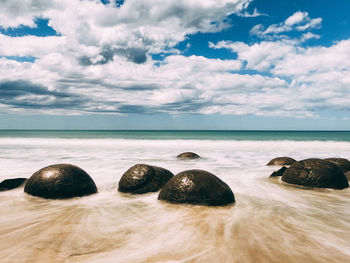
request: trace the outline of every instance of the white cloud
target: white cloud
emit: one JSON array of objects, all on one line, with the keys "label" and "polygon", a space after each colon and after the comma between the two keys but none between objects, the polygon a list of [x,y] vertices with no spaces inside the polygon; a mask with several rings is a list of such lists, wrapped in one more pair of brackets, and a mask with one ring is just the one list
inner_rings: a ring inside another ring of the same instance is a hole
[{"label": "white cloud", "polygon": [[0,6],[0,14],[1,12],[0,21],[0,26],[7,28],[14,28],[22,25],[24,26],[35,27],[34,21],[35,17],[39,17],[48,9],[56,7],[56,3],[54,1],[40,0],[15,0],[17,1],[9,0],[2,0]]},{"label": "white cloud", "polygon": [[[41,57],[46,50],[55,49],[55,53],[60,53],[65,56],[74,57],[87,65],[91,64],[106,63],[113,59],[114,55],[123,56],[136,63],[143,63],[149,54],[163,52],[171,52],[175,53],[178,51],[172,49],[176,44],[185,39],[186,35],[198,32],[217,32],[229,26],[225,18],[232,13],[240,13],[247,8],[251,0],[222,0],[218,1],[182,0],[171,0],[167,1],[155,0],[127,0],[120,8],[116,8],[112,5],[103,5],[99,1],[61,0],[41,1],[43,0],[19,1],[11,1],[5,0],[0,7],[1,14],[0,25],[5,28],[23,25],[33,27],[35,18],[39,17],[49,19],[49,25],[63,36],[52,38],[61,43],[59,49],[56,42],[40,38],[31,37],[25,38],[8,38],[1,36],[2,47],[8,47],[0,50],[7,55],[30,55],[34,57]],[[39,40],[43,42],[40,49]],[[28,42],[29,46],[25,47]]]},{"label": "white cloud", "polygon": [[[34,63],[21,63],[0,57],[0,111],[72,114],[91,112],[108,112],[120,114],[134,112],[202,113],[245,114],[280,116],[314,116],[314,109],[319,107],[339,109],[349,109],[350,57],[350,41],[342,41],[330,47],[301,48],[300,42],[291,40],[267,41],[250,45],[244,43],[224,41],[209,45],[213,48],[226,48],[238,54],[238,60],[211,59],[199,56],[183,57],[173,47],[180,41],[184,40],[188,34],[199,32],[217,32],[228,26],[225,18],[232,13],[243,15],[251,0],[192,1],[178,0],[171,1],[129,0],[119,8],[103,5],[95,1],[64,0],[60,1],[2,1],[0,23],[1,27],[15,27],[21,25],[33,26],[35,17],[49,18],[49,25],[62,35],[49,37],[11,37],[0,34],[0,56],[32,56],[37,58]],[[283,33],[286,27],[305,31],[320,26],[320,19],[310,19],[306,13],[296,13],[281,24],[271,26],[269,34],[263,26],[255,26],[255,34],[270,35]],[[159,62],[153,61],[151,55],[158,52],[167,52],[169,56]],[[310,32],[303,32],[302,40],[320,37]],[[240,69],[257,71],[255,75],[243,74]]]},{"label": "white cloud", "polygon": [[217,49],[221,48],[225,48],[237,53],[239,59],[243,61],[247,62],[246,68],[261,71],[269,71],[278,61],[283,59],[286,55],[286,54],[295,52],[296,47],[292,45],[281,42],[263,41],[265,42],[258,43],[251,45],[246,44],[242,42],[221,41],[216,44],[211,43],[210,46]]},{"label": "white cloud", "polygon": [[[299,11],[287,18],[284,22],[277,24],[273,24],[269,26],[265,29],[265,28],[261,23],[253,27],[250,32],[251,35],[255,35],[261,38],[270,39],[276,38],[280,38],[282,33],[293,31],[303,31],[320,28],[322,23],[322,18],[317,18],[311,19],[308,13]],[[283,34],[282,37],[286,37]]]},{"label": "white cloud", "polygon": [[263,16],[267,16],[266,14],[262,13],[261,13],[255,8],[252,13],[249,12],[245,10],[245,11],[239,14],[238,15],[242,17],[254,17]]},{"label": "white cloud", "polygon": [[31,36],[15,37],[11,37],[4,35],[0,33],[0,56],[31,56],[40,57],[49,54],[58,50],[63,50],[65,42],[65,37],[44,37]]},{"label": "white cloud", "polygon": [[311,39],[320,39],[321,37],[320,35],[309,32],[305,33],[301,36],[300,42],[301,41],[302,42],[305,42]]},{"label": "white cloud", "polygon": [[[319,109],[326,110],[350,110],[350,40],[343,40],[329,47],[315,47],[303,48],[297,42],[279,41],[266,41],[250,45],[239,42],[233,42],[223,41],[209,45],[213,48],[225,48],[237,53],[239,59],[246,62],[246,69],[254,69],[260,72],[267,73],[277,78],[289,80],[289,81],[281,85],[281,89],[275,91],[276,95],[269,93],[262,95],[262,103],[271,102],[271,98],[276,97],[275,104],[276,107],[281,101],[283,105],[279,105],[278,109],[272,110],[270,108],[269,114],[276,114],[284,110],[298,113],[305,116],[314,116],[313,112],[317,112]],[[289,107],[284,103],[289,100]],[[252,100],[252,95],[248,97]]]},{"label": "white cloud", "polygon": [[296,24],[299,24],[308,20],[308,13],[306,12],[299,12],[301,11],[294,13],[293,15],[289,17],[285,20],[284,24],[288,26],[292,26]]},{"label": "white cloud", "polygon": [[321,47],[299,48],[299,52],[293,52],[285,55],[284,59],[275,65],[273,72],[278,75],[291,76],[296,77],[306,75],[310,73],[315,73],[338,72],[350,71],[350,40],[344,40],[337,43],[330,47]]}]

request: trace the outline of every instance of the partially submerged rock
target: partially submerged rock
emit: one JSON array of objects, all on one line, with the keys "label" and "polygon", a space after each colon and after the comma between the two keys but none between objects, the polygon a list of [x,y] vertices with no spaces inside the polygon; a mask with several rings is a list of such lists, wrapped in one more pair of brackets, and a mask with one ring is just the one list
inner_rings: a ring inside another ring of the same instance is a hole
[{"label": "partially submerged rock", "polygon": [[4,191],[13,189],[17,188],[21,186],[26,182],[27,178],[15,178],[13,179],[7,179],[3,180],[0,184],[0,191]]},{"label": "partially submerged rock", "polygon": [[296,160],[292,158],[288,157],[278,157],[273,159],[266,165],[291,165],[296,162]]},{"label": "partially submerged rock", "polygon": [[157,191],[163,187],[174,175],[168,170],[160,167],[143,164],[136,164],[128,169],[123,175],[120,180],[119,183],[118,191],[136,194],[141,194],[149,192],[153,192]]},{"label": "partially submerged rock", "polygon": [[342,170],[344,174],[350,171],[350,161],[348,159],[342,158],[325,158],[327,159],[323,159],[325,160],[333,163],[338,166]]},{"label": "partially submerged rock", "polygon": [[157,199],[173,203],[185,203],[199,205],[220,206],[230,204],[235,202],[234,194],[228,185],[216,176],[206,171],[200,170],[188,170],[179,173],[172,178],[162,189]]},{"label": "partially submerged rock", "polygon": [[177,154],[177,158],[182,159],[196,159],[201,157],[197,154],[192,152],[185,152],[183,153],[182,153],[178,155]]},{"label": "partially submerged rock", "polygon": [[330,188],[341,189],[345,188],[349,186],[348,181],[341,169],[336,165],[330,162],[320,159],[307,159],[305,160],[299,161],[293,164],[283,173],[282,177],[282,181],[293,184],[311,187]]},{"label": "partially submerged rock", "polygon": [[97,189],[95,184],[91,177],[83,170],[76,166],[69,164],[55,164],[41,169],[34,173],[28,180],[25,186],[24,191],[29,194],[35,196],[52,199],[60,199],[84,196],[92,194],[97,193]]},{"label": "partially submerged rock", "polygon": [[278,170],[273,172],[270,176],[271,177],[275,177],[282,176],[285,170],[287,170],[287,167],[284,166]]}]

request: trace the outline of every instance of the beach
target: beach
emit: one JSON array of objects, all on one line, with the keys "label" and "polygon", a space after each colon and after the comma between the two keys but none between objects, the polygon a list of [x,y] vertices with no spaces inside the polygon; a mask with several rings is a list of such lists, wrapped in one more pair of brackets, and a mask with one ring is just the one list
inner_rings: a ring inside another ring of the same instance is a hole
[{"label": "beach", "polygon": [[[40,262],[342,262],[347,262],[350,257],[350,190],[310,189],[291,185],[281,182],[280,178],[269,178],[270,174],[280,168],[266,165],[271,159],[280,156],[289,156],[295,159],[339,157],[350,158],[350,132],[246,132],[184,131],[180,132],[164,131],[153,132],[149,131],[132,132],[126,131],[0,131],[0,180],[19,177],[29,177],[40,168],[57,163],[67,163],[77,165],[86,171],[94,180],[99,192],[89,196],[64,200],[48,200],[24,194],[23,188],[0,192],[1,215],[0,220],[0,258],[3,263]],[[134,195],[117,192],[118,182],[125,171],[138,162],[163,167],[175,174],[188,169],[201,169],[211,172],[227,183],[234,193],[236,201],[233,205],[214,207],[172,204],[157,200],[158,192],[139,195]],[[186,150],[199,154],[201,158],[194,160],[180,160],[175,157]]]}]

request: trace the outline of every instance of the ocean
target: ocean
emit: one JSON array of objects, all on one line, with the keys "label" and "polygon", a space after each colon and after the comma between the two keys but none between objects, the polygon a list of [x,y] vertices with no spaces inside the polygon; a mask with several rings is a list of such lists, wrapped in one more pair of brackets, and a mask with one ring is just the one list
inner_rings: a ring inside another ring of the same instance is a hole
[{"label": "ocean", "polygon": [[[48,200],[30,196],[22,192],[24,187],[0,193],[0,261],[4,263],[73,262],[279,262],[350,262],[350,189],[337,190],[329,189],[309,189],[284,183],[278,178],[269,178],[270,173],[280,168],[265,165],[272,159],[279,156],[288,156],[296,159],[337,157],[350,158],[350,132],[316,131],[57,131],[1,130],[0,135],[0,180],[19,177],[29,177],[40,168],[57,163],[69,163],[81,167],[92,177],[98,188],[98,194],[66,200]],[[117,191],[119,179],[127,169],[138,163],[150,164],[168,169],[175,174],[188,169],[201,169],[213,173],[229,185],[235,195],[236,203],[228,206],[214,207],[170,204],[157,200],[158,192],[139,195],[122,194]],[[186,150],[199,154],[202,158],[194,160],[179,160],[175,157]]]}]

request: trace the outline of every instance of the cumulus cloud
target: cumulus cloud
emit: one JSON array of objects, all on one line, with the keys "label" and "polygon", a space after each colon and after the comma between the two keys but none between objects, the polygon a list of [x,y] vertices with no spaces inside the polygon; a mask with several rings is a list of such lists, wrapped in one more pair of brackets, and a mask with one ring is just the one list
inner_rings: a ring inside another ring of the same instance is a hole
[{"label": "cumulus cloud", "polygon": [[[157,1],[145,0],[128,0],[118,8],[112,4],[104,5],[97,1],[62,0],[42,1],[36,0],[24,1],[2,1],[0,27],[35,26],[35,18],[45,18],[49,20],[49,25],[58,32],[59,36],[41,37],[32,36],[12,37],[0,33],[0,112],[30,112],[50,114],[112,113],[117,114],[140,113],[157,113],[246,114],[280,116],[314,116],[314,108],[327,107],[349,109],[350,101],[347,88],[350,82],[349,66],[350,45],[348,41],[339,42],[330,47],[303,48],[299,43],[319,36],[308,31],[321,26],[321,19],[310,19],[307,13],[299,12],[288,18],[282,23],[266,28],[261,25],[255,27],[257,34],[262,36],[283,34],[291,28],[303,34],[299,41],[288,39],[273,41],[266,39],[260,43],[250,44],[226,41],[209,44],[213,48],[225,48],[237,54],[237,59],[226,60],[205,58],[201,56],[183,57],[175,47],[190,34],[201,32],[217,32],[231,25],[226,17],[231,14],[244,15],[251,0],[189,1],[181,0]],[[22,62],[6,59],[6,56],[31,56],[36,58],[34,63]],[[152,54],[168,53],[163,60],[153,61]],[[255,70],[254,74],[246,74],[245,70]],[[251,15],[261,15],[255,10]]]},{"label": "cumulus cloud", "polygon": [[[238,14],[248,7],[251,0],[189,1],[129,0],[117,7],[112,2],[106,5],[99,1],[61,0],[43,1],[39,0],[21,1],[6,1],[2,1],[0,24],[2,28],[29,26],[36,27],[35,20],[39,18],[48,19],[48,24],[60,35],[48,37],[25,36],[15,37],[0,34],[0,69],[2,73],[0,79],[2,94],[7,89],[11,91],[0,103],[13,110],[24,108],[53,113],[64,109],[68,112],[103,112],[124,113],[141,111],[147,113],[165,111],[184,111],[190,108],[174,106],[187,101],[189,106],[203,92],[196,83],[196,79],[208,74],[217,74],[241,69],[241,61],[225,61],[195,56],[188,58],[177,55],[179,51],[174,49],[175,45],[184,39],[189,34],[200,32],[218,32],[230,26],[227,16],[234,13]],[[160,52],[171,54],[157,67],[152,60],[151,55]],[[29,56],[37,58],[34,63],[21,63],[5,58],[11,56],[24,57]]]},{"label": "cumulus cloud", "polygon": [[269,39],[276,38],[280,38],[282,33],[293,31],[303,31],[320,28],[322,23],[322,18],[317,18],[311,19],[308,13],[299,11],[287,18],[284,22],[277,24],[273,24],[265,28],[261,23],[253,27],[250,32],[251,35],[255,35],[261,38]]},{"label": "cumulus cloud", "polygon": [[149,53],[159,53],[174,46],[184,39],[186,35],[198,32],[217,32],[230,26],[225,17],[232,13],[238,13],[246,8],[252,0],[232,0],[206,1],[194,0],[190,1],[182,0],[178,1],[144,0],[128,0],[117,9],[112,3],[104,5],[98,1],[60,0],[43,1],[39,0],[24,1],[5,1],[1,6],[2,19],[0,19],[0,27],[35,26],[34,22],[35,18],[40,17],[49,19],[49,25],[64,37],[66,49],[60,51],[81,57],[79,59],[87,64],[102,63],[112,60],[114,55],[122,55],[134,62],[143,63]]},{"label": "cumulus cloud", "polygon": [[[286,81],[275,94],[270,94],[260,101],[264,102],[270,102],[273,97],[277,98],[274,105],[280,107],[266,111],[271,114],[286,111],[297,112],[302,115],[307,116],[315,116],[315,112],[326,109],[339,110],[350,110],[350,94],[349,90],[350,78],[350,40],[343,40],[329,47],[302,47],[296,42],[284,41],[265,41],[250,45],[239,42],[222,41],[215,44],[209,44],[213,48],[225,48],[235,52],[247,69],[252,69],[262,73],[268,74],[282,80]],[[283,105],[278,105],[281,101]]]},{"label": "cumulus cloud", "polygon": [[261,71],[268,71],[275,66],[278,61],[283,59],[288,53],[293,53],[297,48],[293,45],[287,44],[284,42],[279,41],[275,42],[269,41],[265,41],[251,45],[246,44],[242,42],[222,41],[215,44],[213,43],[208,44],[210,47],[216,49],[224,48],[236,53],[237,53],[239,60],[246,62],[246,68]]},{"label": "cumulus cloud", "polygon": [[37,0],[15,0],[17,1],[9,0],[1,0],[0,11],[1,14],[0,19],[0,26],[4,28],[14,28],[22,26],[36,27],[34,19],[36,17],[41,17],[43,13],[47,10],[51,8],[57,7],[55,1]]}]

